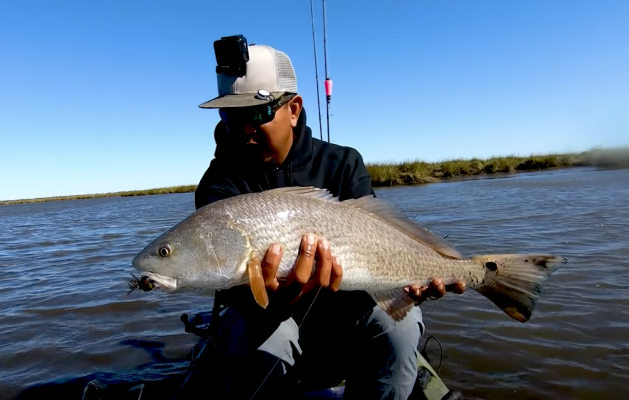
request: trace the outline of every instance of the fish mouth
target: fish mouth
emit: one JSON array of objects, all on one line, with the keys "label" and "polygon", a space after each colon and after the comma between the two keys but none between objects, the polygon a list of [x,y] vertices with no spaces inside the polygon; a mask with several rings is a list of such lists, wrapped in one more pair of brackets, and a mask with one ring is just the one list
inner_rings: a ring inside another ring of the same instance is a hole
[{"label": "fish mouth", "polygon": [[156,287],[164,289],[171,291],[178,289],[178,282],[176,278],[168,277],[164,276],[151,272],[142,272],[141,274],[143,278],[145,277],[151,281]]}]

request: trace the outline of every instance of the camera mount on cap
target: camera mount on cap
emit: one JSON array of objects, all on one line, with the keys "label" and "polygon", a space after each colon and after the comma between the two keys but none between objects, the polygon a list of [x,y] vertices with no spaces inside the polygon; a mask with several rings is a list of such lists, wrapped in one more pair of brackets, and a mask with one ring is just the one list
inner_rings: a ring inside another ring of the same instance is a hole
[{"label": "camera mount on cap", "polygon": [[222,37],[221,39],[214,42],[214,48],[217,62],[216,73],[219,74],[224,73],[231,76],[244,76],[246,73],[246,64],[249,60],[248,46],[246,38],[242,35],[234,35],[236,36]]}]

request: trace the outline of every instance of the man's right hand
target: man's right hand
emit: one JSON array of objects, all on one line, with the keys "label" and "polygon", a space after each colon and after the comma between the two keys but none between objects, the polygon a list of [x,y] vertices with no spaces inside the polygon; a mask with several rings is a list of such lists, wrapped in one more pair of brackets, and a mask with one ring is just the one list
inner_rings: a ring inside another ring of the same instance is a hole
[{"label": "man's right hand", "polygon": [[[285,320],[291,317],[298,303],[321,288],[337,292],[340,286],[342,277],[342,268],[339,258],[332,256],[330,245],[326,239],[318,240],[314,234],[307,234],[302,237],[299,254],[294,268],[284,282],[279,281],[276,276],[283,254],[283,247],[279,244],[274,244],[269,247],[261,264],[262,273],[270,300],[267,310],[280,320]],[[313,276],[312,271],[315,259],[317,260],[317,268]]]}]

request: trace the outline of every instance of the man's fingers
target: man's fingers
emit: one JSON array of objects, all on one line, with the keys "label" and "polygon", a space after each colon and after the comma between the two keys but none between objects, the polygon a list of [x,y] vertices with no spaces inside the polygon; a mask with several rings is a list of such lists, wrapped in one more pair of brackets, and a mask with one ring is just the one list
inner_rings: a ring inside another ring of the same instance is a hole
[{"label": "man's fingers", "polygon": [[307,283],[304,289],[303,294],[307,293],[316,288],[320,287],[327,288],[330,282],[330,277],[332,269],[332,259],[330,245],[326,239],[323,239],[318,242],[317,249],[317,266],[314,278]]},{"label": "man's fingers", "polygon": [[330,278],[330,282],[329,289],[336,293],[339,290],[341,283],[343,273],[340,259],[338,256],[334,256],[332,260],[332,269]]},{"label": "man's fingers", "polygon": [[425,295],[427,297],[432,297],[437,299],[443,297],[445,294],[445,286],[442,281],[441,279],[433,279]]},{"label": "man's fingers", "polygon": [[422,303],[424,301],[428,299],[437,299],[443,297],[445,294],[445,286],[440,279],[433,279],[429,286],[422,286],[415,284],[408,287],[404,288],[405,290],[411,297],[414,300],[418,303]]},{"label": "man's fingers", "polygon": [[318,258],[317,269],[315,277],[318,284],[326,289],[329,285],[330,281],[330,277],[332,269],[332,257],[331,253],[330,244],[326,239],[322,239],[318,244],[317,252]]},{"label": "man's fingers", "polygon": [[446,285],[445,288],[447,292],[451,292],[457,294],[463,294],[466,288],[466,282],[461,280],[454,283],[455,284]]},{"label": "man's fingers", "polygon": [[422,286],[415,284],[404,288],[405,292],[408,293],[411,298],[419,304],[428,299],[438,299],[444,296],[446,292],[451,292],[459,294],[463,293],[465,291],[466,287],[465,281],[461,280],[449,285],[444,285],[443,280],[434,278],[429,286]]},{"label": "man's fingers", "polygon": [[317,239],[315,235],[310,233],[303,236],[302,239],[299,253],[293,270],[287,279],[287,286],[293,286],[293,284],[298,284],[302,289],[310,279],[316,253],[317,245],[316,247]]},{"label": "man's fingers", "polygon": [[422,286],[417,284],[413,284],[410,288],[409,293],[413,296],[417,298],[420,298],[423,291],[427,289],[429,287],[425,286]]},{"label": "man's fingers", "polygon": [[428,286],[421,286],[417,284],[412,284],[412,285],[404,288],[404,291],[409,294],[410,297],[416,302],[423,302],[423,294],[428,288]]},{"label": "man's fingers", "polygon": [[281,245],[276,243],[270,246],[266,253],[261,265],[262,273],[264,280],[266,288],[272,291],[276,291],[279,287],[279,284],[276,278],[276,274],[282,258],[283,253],[283,249]]}]

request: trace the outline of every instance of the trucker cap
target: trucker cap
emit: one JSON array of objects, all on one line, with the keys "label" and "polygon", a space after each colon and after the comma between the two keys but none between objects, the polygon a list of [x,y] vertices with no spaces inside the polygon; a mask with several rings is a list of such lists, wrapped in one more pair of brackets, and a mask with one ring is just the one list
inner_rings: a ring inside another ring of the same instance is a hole
[{"label": "trucker cap", "polygon": [[224,73],[217,74],[218,92],[219,96],[199,105],[200,108],[206,108],[210,109],[217,108],[244,107],[267,104],[269,100],[268,91],[276,100],[287,93],[297,93],[297,87],[296,76],[290,58],[284,53],[265,45],[252,45],[249,46],[249,59],[246,64],[246,74],[242,76],[231,76]]}]

